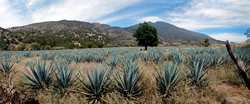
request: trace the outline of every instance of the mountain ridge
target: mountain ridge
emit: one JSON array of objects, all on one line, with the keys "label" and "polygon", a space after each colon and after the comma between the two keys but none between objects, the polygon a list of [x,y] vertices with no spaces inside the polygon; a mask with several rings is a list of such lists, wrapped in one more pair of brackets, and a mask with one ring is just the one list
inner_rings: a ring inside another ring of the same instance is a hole
[{"label": "mountain ridge", "polygon": [[[216,44],[221,43],[221,41],[214,39],[205,34],[200,33],[191,31],[183,28],[178,27],[174,25],[164,22],[159,21],[154,23],[150,22],[151,26],[152,24],[156,29],[157,27],[158,32],[160,37],[164,39],[163,40],[172,42],[179,41],[177,40],[182,41],[195,42],[200,41],[204,39],[209,39],[211,43]],[[131,26],[126,28],[127,30],[134,31],[138,26],[138,24]],[[186,35],[188,36],[185,36]]]},{"label": "mountain ridge", "polygon": [[[122,27],[112,26],[106,24],[96,23],[92,23],[81,21],[62,20],[60,21],[51,21],[29,24],[27,25],[8,28],[6,29],[0,28],[0,30],[7,31],[8,34],[2,35],[0,32],[0,35],[4,37],[7,44],[13,48],[21,47],[17,45],[24,44],[22,48],[28,45],[33,45],[33,43],[37,43],[34,45],[40,45],[51,48],[55,47],[74,48],[82,48],[101,47],[105,47],[128,46],[136,46],[136,42],[133,36],[134,31],[138,25],[138,24],[123,28]],[[193,43],[198,43],[204,39],[208,38],[213,43],[218,43],[220,42],[204,34],[199,33],[180,28],[171,24],[163,22],[156,22],[151,24],[156,27],[159,32],[160,41],[162,46],[168,45],[175,42],[187,42],[184,44]],[[49,36],[52,39],[48,39]]]}]

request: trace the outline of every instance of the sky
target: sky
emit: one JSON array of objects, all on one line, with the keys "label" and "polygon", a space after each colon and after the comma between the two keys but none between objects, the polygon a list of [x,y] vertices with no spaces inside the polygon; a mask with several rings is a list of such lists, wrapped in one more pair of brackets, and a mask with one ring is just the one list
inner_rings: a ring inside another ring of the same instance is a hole
[{"label": "sky", "polygon": [[91,22],[97,22],[114,26],[126,27],[132,25],[146,21],[154,22],[159,21],[170,23],[179,27],[194,31],[203,33],[208,35],[216,39],[221,40],[229,40],[233,42],[244,42],[247,38],[244,33],[250,25],[250,0],[0,0],[0,27],[9,28],[9,27],[26,25],[28,24],[47,21],[70,20],[75,20]]}]

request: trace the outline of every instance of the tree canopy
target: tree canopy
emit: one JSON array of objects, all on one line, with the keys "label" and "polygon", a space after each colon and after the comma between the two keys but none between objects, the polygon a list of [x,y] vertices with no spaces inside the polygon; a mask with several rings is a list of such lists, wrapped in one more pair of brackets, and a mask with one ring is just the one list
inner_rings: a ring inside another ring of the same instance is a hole
[{"label": "tree canopy", "polygon": [[147,50],[147,46],[157,46],[159,42],[158,38],[158,34],[157,29],[149,24],[150,23],[145,22],[140,24],[139,25],[139,26],[136,31],[134,35],[134,37],[135,37],[137,41],[139,46],[145,46],[145,50]]}]

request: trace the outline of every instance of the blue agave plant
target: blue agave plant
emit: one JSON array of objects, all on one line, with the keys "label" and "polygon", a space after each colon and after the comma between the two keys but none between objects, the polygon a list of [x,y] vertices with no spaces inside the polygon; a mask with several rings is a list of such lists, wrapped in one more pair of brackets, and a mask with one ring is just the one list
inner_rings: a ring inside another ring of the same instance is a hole
[{"label": "blue agave plant", "polygon": [[139,72],[139,68],[136,64],[131,61],[124,64],[124,66],[123,73],[117,75],[117,78],[115,79],[116,83],[115,86],[116,84],[116,89],[122,94],[126,97],[135,97],[139,96],[143,94],[142,78],[142,74],[140,73]]},{"label": "blue agave plant", "polygon": [[101,99],[103,95],[107,92],[107,88],[109,84],[109,79],[107,75],[108,75],[108,70],[100,69],[96,69],[88,73],[86,79],[84,80],[80,80],[82,85],[83,85],[82,87],[84,95],[88,98],[89,101],[93,103],[102,102],[103,100]]},{"label": "blue agave plant", "polygon": [[44,61],[36,61],[38,62],[29,64],[29,69],[30,69],[27,74],[25,73],[24,77],[25,79],[24,84],[33,89],[41,89],[48,88],[51,84],[52,86],[52,77],[53,69],[52,64],[48,63]]},{"label": "blue agave plant", "polygon": [[158,71],[156,78],[156,83],[157,89],[160,95],[164,96],[165,97],[169,95],[172,89],[173,90],[174,88],[177,84],[179,80],[179,74],[178,69],[176,64],[167,64],[162,67],[161,71]]},{"label": "blue agave plant", "polygon": [[71,88],[75,80],[74,75],[73,77],[73,72],[69,67],[67,64],[56,64],[56,76],[55,74],[56,78],[55,85],[54,85],[56,90],[57,88],[60,94],[65,94],[63,93],[67,92],[68,89]]},{"label": "blue agave plant", "polygon": [[13,66],[16,64],[10,61],[12,60],[6,59],[4,61],[0,62],[1,66],[0,68],[0,72],[1,72],[5,75],[9,75],[13,70]]},{"label": "blue agave plant", "polygon": [[189,70],[190,68],[190,72],[188,76],[190,79],[192,84],[197,86],[199,87],[203,86],[207,84],[206,81],[205,74],[206,76],[207,70],[205,66],[204,61],[196,60],[194,60],[192,64],[191,63]]}]

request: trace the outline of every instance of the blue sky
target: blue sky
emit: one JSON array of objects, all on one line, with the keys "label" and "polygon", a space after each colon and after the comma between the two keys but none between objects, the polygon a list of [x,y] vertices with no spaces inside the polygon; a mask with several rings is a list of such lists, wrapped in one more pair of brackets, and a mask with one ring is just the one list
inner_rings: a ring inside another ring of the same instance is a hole
[{"label": "blue sky", "polygon": [[179,27],[203,33],[208,35],[219,40],[228,40],[236,42],[242,42],[248,38],[243,34],[250,25],[250,4],[249,0],[0,0],[0,27],[8,28],[14,26],[19,26],[38,22],[49,21],[54,21],[66,19],[67,20],[76,20],[92,22],[98,22],[108,24],[114,26],[119,26],[124,27],[128,26],[145,21],[152,21],[150,22],[162,21],[170,23]]}]

